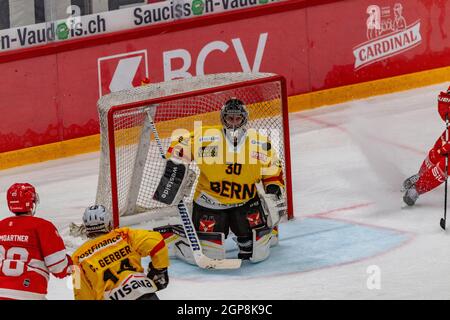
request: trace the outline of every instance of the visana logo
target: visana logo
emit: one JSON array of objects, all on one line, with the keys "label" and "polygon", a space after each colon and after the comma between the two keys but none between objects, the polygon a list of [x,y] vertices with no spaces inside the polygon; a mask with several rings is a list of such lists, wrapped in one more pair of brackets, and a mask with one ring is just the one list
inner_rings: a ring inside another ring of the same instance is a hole
[{"label": "visana logo", "polygon": [[359,69],[383,59],[399,54],[420,44],[422,39],[420,32],[420,19],[408,26],[406,20],[403,16],[403,5],[400,3],[395,3],[393,7],[393,15],[390,6],[381,7],[377,5],[372,5],[368,6],[366,11],[369,16],[366,21],[366,33],[367,41],[355,47],[353,51],[355,58],[355,63],[354,68]]},{"label": "visana logo", "polygon": [[138,297],[148,293],[152,293],[156,291],[152,283],[149,279],[145,279],[141,280],[133,280],[114,291],[109,297],[110,300],[128,300],[133,296],[133,300]]}]

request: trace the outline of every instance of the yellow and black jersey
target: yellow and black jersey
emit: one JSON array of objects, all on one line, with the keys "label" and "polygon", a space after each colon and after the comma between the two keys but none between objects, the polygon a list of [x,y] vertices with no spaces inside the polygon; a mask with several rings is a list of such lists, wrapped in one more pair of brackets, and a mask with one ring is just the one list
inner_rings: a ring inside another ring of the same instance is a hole
[{"label": "yellow and black jersey", "polygon": [[72,256],[75,268],[75,273],[73,274],[74,290],[74,295],[76,300],[100,300],[104,299],[104,293],[114,289],[122,283],[130,274],[137,273],[142,273],[144,270],[141,264],[141,258],[147,256],[151,257],[152,263],[155,268],[166,268],[169,264],[168,250],[160,233],[152,231],[131,229],[125,227],[116,229],[107,234],[95,238],[86,242],[75,251]]},{"label": "yellow and black jersey", "polygon": [[212,208],[238,205],[246,202],[256,195],[256,188],[255,183],[262,181],[264,185],[275,184],[284,187],[282,167],[275,150],[266,136],[262,135],[255,130],[249,129],[236,145],[225,132],[222,126],[213,126],[209,127],[202,127],[193,131],[189,135],[181,136],[173,139],[168,151],[167,157],[174,157],[181,158],[187,161],[195,161],[201,171],[195,191],[194,199],[197,203]]}]

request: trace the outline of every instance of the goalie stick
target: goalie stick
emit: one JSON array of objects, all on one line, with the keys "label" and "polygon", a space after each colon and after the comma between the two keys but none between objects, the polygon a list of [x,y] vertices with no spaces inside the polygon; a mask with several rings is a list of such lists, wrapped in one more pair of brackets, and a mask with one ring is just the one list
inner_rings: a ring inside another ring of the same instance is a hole
[{"label": "goalie stick", "polygon": [[[182,224],[196,263],[200,268],[209,269],[236,269],[241,266],[242,260],[240,259],[226,259],[220,260],[216,259],[212,259],[203,254],[202,248],[197,234],[193,226],[193,224],[187,208],[183,200],[181,200],[177,206],[178,212],[182,221]],[[154,123],[150,108],[146,108],[145,111],[147,114],[151,129],[157,143],[160,154],[163,159],[166,159],[165,154]]]}]

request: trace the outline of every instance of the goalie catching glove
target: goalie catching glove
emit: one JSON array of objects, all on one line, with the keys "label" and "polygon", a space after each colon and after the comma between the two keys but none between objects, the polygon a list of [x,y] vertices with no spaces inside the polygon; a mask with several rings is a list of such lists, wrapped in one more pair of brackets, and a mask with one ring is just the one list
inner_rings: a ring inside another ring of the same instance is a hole
[{"label": "goalie catching glove", "polygon": [[166,166],[158,186],[153,196],[153,199],[168,205],[177,205],[183,198],[185,196],[189,195],[196,178],[196,174],[193,170],[189,169],[187,164],[179,160],[173,159],[168,159],[166,162]]},{"label": "goalie catching glove", "polygon": [[159,290],[165,289],[167,286],[169,282],[168,270],[165,268],[158,269],[154,267],[153,266],[151,262],[150,261],[148,268],[148,270],[147,277],[153,281]]}]

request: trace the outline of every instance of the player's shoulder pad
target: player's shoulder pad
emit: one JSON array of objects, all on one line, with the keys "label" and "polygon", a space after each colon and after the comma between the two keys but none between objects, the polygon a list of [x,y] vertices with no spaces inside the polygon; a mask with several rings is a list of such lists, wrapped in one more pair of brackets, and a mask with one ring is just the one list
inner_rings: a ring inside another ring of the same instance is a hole
[{"label": "player's shoulder pad", "polygon": [[134,229],[127,227],[120,227],[115,229],[114,229],[109,233],[114,233],[121,236],[121,237],[125,239],[129,237],[129,235],[134,233],[135,229]]},{"label": "player's shoulder pad", "polygon": [[122,227],[118,229],[115,230],[119,233],[125,237],[136,236],[140,237],[144,236],[148,236],[152,234],[153,233],[159,233],[152,230],[142,229],[135,229],[127,227]]},{"label": "player's shoulder pad", "polygon": [[194,134],[190,133],[185,135],[180,135],[172,138],[172,143],[176,142],[177,143],[184,145],[189,145],[193,135]]}]

